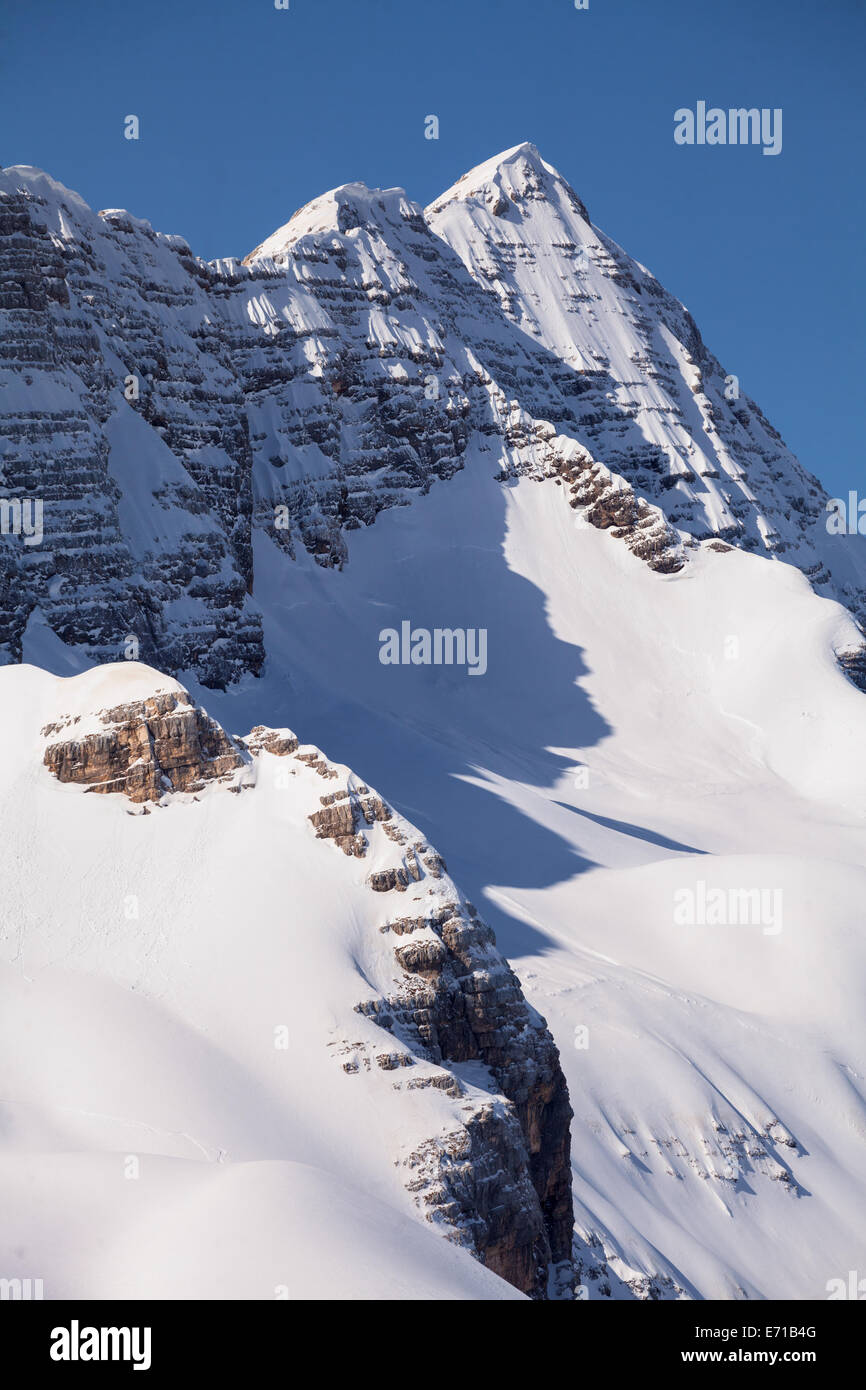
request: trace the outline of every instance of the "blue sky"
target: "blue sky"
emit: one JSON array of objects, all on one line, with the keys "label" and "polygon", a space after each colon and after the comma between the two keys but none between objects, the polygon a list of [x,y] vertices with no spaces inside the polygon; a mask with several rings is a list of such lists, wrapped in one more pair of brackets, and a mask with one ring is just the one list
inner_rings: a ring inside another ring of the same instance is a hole
[{"label": "blue sky", "polygon": [[[571,0],[294,0],[281,12],[268,0],[74,0],[45,0],[0,11],[0,162],[36,164],[78,191],[95,207],[124,206],[164,231],[180,232],[202,256],[243,255],[314,195],[347,180],[402,187],[426,203],[474,164],[528,138],[571,181],[597,223],[687,303],[711,349],[757,401],[801,459],[835,494],[863,485],[860,406],[865,367],[863,262],[866,9],[862,0],[733,0],[714,5],[687,0],[593,0],[580,12]],[[757,147],[679,147],[673,142],[674,111],[702,100],[720,107],[783,108],[783,152],[770,158]],[[123,139],[123,118],[132,113],[142,121],[139,142]],[[440,117],[440,140],[424,140],[424,117]]]}]

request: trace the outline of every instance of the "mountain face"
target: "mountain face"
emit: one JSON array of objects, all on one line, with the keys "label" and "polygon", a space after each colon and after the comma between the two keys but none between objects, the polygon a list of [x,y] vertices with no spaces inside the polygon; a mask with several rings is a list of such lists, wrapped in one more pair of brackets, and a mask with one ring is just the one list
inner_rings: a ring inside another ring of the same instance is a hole
[{"label": "mountain face", "polygon": [[402,192],[348,184],[305,206],[243,261],[202,262],[185,243],[120,210],[94,213],[75,195],[36,170],[18,167],[0,173],[2,269],[2,472],[7,498],[42,501],[44,537],[39,545],[4,546],[0,601],[5,658],[20,661],[27,622],[38,621],[94,661],[135,655],[171,672],[187,671],[217,689],[262,670],[266,655],[253,556],[257,535],[267,536],[291,562],[303,550],[327,567],[347,564],[347,536],[462,470],[468,447],[481,451],[504,480],[524,475],[563,486],[572,506],[662,573],[679,569],[697,542],[718,542],[785,558],[804,570],[817,589],[864,613],[866,549],[826,535],[826,497],[753,404],[734,389],[683,306],[593,225],[577,195],[529,144],[474,169],[425,212]]},{"label": "mountain face", "polygon": [[[45,1278],[52,1296],[493,1298],[567,1296],[576,1273],[580,1298],[816,1299],[866,1261],[863,1239],[866,741],[863,538],[827,534],[824,493],[705,347],[687,311],[591,223],[582,201],[529,144],[475,169],[424,212],[401,191],[346,185],[304,207],[243,261],[200,262],[185,243],[120,210],[96,214],[49,176],[21,167],[0,172],[0,493],[34,524],[0,540],[0,761],[2,1181],[16,1215],[0,1238],[3,1272]],[[441,656],[446,635],[483,638],[484,666]]]}]

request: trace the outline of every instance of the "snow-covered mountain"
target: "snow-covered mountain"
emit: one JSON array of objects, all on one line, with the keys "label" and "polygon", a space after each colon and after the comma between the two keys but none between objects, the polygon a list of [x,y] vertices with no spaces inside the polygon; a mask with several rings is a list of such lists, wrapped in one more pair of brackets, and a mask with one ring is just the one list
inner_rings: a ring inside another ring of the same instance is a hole
[{"label": "snow-covered mountain", "polygon": [[0,173],[2,256],[2,481],[8,498],[43,500],[45,543],[3,557],[0,598],[6,658],[21,659],[27,623],[41,623],[97,661],[124,657],[131,646],[163,670],[192,671],[208,686],[223,687],[266,660],[253,559],[256,536],[268,536],[290,559],[305,549],[322,564],[342,566],[348,558],[347,535],[460,471],[470,450],[487,454],[492,471],[559,481],[573,505],[663,571],[680,567],[694,543],[710,539],[785,558],[802,567],[818,589],[866,613],[866,542],[826,534],[826,497],[750,400],[726,398],[726,372],[706,350],[687,311],[593,225],[577,195],[529,144],[473,170],[425,213],[402,192],[348,184],[306,205],[241,263],[196,260],[186,243],[121,210],[93,213],[79,198],[38,170],[18,167]]},{"label": "snow-covered mountain", "polygon": [[[10,669],[0,672],[3,738],[4,992],[10,1041],[29,1029],[44,1045],[4,1050],[9,1116],[0,1157],[21,1213],[4,1254],[36,1249],[61,1291],[269,1296],[276,1285],[346,1296],[424,1297],[493,1297],[566,1288],[568,1082],[577,1274],[588,1297],[824,1298],[827,1282],[863,1265],[864,1024],[862,1018],[866,706],[860,691],[866,582],[863,538],[827,534],[824,493],[705,347],[686,309],[591,223],[581,200],[530,144],[474,169],[424,212],[401,192],[348,185],[309,203],[243,261],[206,262],[124,211],[96,213],[46,175],[21,167],[0,173],[0,451],[6,497],[43,500],[44,538],[2,537],[2,638]],[[381,662],[381,633],[483,629],[486,667]],[[90,1259],[75,1254],[79,1211],[111,1240]],[[64,1239],[39,1245],[36,1206],[49,1190]],[[241,1253],[229,1263],[201,1233],[227,1229]],[[140,1156],[141,1182],[121,1180],[124,1156]],[[452,1025],[456,998],[474,1040]]]}]

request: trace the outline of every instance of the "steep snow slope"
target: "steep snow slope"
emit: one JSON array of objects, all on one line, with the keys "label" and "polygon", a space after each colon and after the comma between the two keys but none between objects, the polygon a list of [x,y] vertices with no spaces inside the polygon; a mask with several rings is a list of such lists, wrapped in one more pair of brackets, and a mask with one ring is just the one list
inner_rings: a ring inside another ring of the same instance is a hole
[{"label": "steep snow slope", "polygon": [[[590,1294],[821,1299],[827,1282],[864,1262],[864,940],[861,917],[866,839],[866,705],[835,664],[834,649],[852,640],[854,624],[841,606],[816,597],[799,571],[779,561],[703,546],[683,571],[656,575],[607,534],[576,521],[560,490],[522,480],[502,491],[481,454],[451,484],[350,540],[350,563],[341,574],[307,562],[287,590],[279,557],[264,542],[256,560],[273,675],[209,703],[243,724],[264,704],[271,723],[295,716],[345,759],[370,768],[396,804],[429,833],[496,929],[498,941],[558,1040],[575,1112],[572,1147],[580,1258]],[[464,668],[380,665],[378,634],[408,618],[416,626],[480,626],[488,629],[488,673],[471,679]],[[680,893],[763,891],[751,925],[680,925],[674,915]]]}]

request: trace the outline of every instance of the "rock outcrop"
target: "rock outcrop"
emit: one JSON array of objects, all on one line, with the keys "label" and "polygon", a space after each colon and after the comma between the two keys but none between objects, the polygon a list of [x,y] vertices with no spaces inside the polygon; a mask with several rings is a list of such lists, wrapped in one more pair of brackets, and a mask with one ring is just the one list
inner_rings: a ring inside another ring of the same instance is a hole
[{"label": "rock outcrop", "polygon": [[316,830],[317,838],[330,839],[346,853],[362,857],[366,851],[366,838],[360,833],[363,826],[371,826],[377,821],[391,820],[391,810],[378,796],[371,794],[365,786],[354,789],[347,789],[321,796],[322,810],[312,813],[310,819]]},{"label": "rock outcrop", "polygon": [[[489,1071],[506,1102],[483,1102],[442,1144],[429,1143],[406,1160],[414,1174],[410,1185],[433,1218],[455,1226],[456,1238],[471,1247],[488,1266],[530,1295],[545,1298],[549,1279],[570,1265],[573,1223],[569,1126],[572,1113],[556,1047],[544,1021],[527,1004],[516,976],[496,949],[494,935],[471,907],[455,898],[426,918],[398,918],[382,929],[401,938],[393,953],[403,975],[400,987],[386,997],[360,1003],[358,1009],[406,1044],[417,1055],[444,1068],[480,1061]],[[499,1155],[500,1162],[489,1167],[476,1161],[478,1147]]]},{"label": "rock outcrop", "polygon": [[209,782],[228,780],[243,764],[243,758],[232,740],[217,723],[195,705],[185,692],[160,694],[101,712],[98,717],[102,730],[75,736],[76,720],[47,726],[41,731],[48,740],[61,733],[73,736],[49,742],[44,754],[44,763],[60,782],[79,784],[88,792],[125,794],[133,803],[158,802],[171,792],[196,793]]},{"label": "rock outcrop", "polygon": [[866,643],[862,646],[837,652],[837,659],[844,672],[855,686],[862,691],[866,692]]}]

